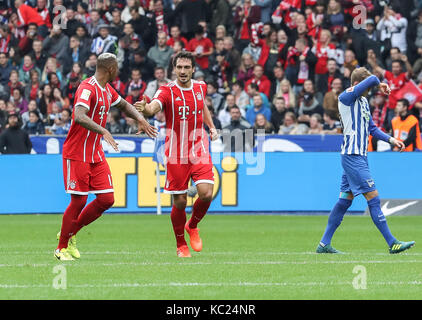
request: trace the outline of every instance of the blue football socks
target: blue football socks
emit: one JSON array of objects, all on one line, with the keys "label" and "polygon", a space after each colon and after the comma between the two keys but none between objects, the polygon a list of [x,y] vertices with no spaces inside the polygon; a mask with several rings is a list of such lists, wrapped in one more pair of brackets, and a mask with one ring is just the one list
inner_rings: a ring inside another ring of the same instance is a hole
[{"label": "blue football socks", "polygon": [[380,200],[378,196],[377,196],[372,199],[368,201],[368,205],[371,217],[374,223],[379,230],[381,232],[387,243],[389,247],[390,246],[396,241],[396,239],[391,233],[387,224],[386,218],[385,217],[381,210],[381,204]]},{"label": "blue football socks", "polygon": [[347,209],[352,205],[352,200],[340,198],[332,210],[329,216],[327,226],[324,234],[321,240],[320,244],[323,246],[330,244],[334,233],[343,220],[344,215],[347,211]]}]

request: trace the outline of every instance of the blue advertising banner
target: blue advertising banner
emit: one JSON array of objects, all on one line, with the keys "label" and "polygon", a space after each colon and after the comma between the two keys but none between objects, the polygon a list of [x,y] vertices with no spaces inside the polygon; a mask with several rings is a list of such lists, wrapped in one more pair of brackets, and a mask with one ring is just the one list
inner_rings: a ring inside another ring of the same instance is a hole
[{"label": "blue advertising banner", "polygon": [[[337,200],[342,172],[339,153],[330,152],[293,152],[287,153],[277,152],[234,154],[213,153],[214,173],[215,179],[214,198],[209,211],[220,213],[252,212],[257,213],[280,212],[313,213],[318,212],[329,212]],[[0,160],[0,214],[29,213],[63,213],[70,200],[70,196],[65,194],[61,155],[1,155]],[[155,213],[157,201],[156,186],[156,166],[152,154],[109,154],[107,159],[112,172],[115,189],[115,205],[109,212],[114,213]],[[422,170],[418,169],[422,161],[422,153],[370,153],[369,162],[374,179],[381,198],[398,199],[422,199],[420,184],[422,180]],[[366,200],[360,195],[349,210],[362,213],[366,207]],[[171,208],[171,196],[161,193],[161,204],[164,212],[169,212]],[[165,182],[165,169],[161,167],[159,180],[162,189]],[[412,174],[405,173],[398,168],[408,168]],[[190,206],[195,199],[189,198]]]},{"label": "blue advertising banner", "polygon": [[[275,151],[288,152],[339,152],[343,137],[342,135],[267,135],[256,140],[254,151],[275,152]],[[153,153],[155,144],[153,139],[149,138],[139,137],[131,135],[115,135],[114,137],[119,145],[120,153]],[[33,153],[40,154],[57,154],[61,153],[63,144],[65,140],[66,136],[31,136],[31,140],[33,144]],[[212,152],[219,152],[223,150],[222,141],[220,140],[211,143]],[[103,148],[106,153],[116,153],[108,144],[103,141],[102,144]]]}]

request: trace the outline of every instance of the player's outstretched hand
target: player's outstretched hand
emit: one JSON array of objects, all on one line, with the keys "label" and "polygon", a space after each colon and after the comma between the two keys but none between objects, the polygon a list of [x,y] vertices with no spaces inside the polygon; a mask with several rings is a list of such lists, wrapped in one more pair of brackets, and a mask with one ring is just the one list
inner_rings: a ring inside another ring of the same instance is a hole
[{"label": "player's outstretched hand", "polygon": [[145,132],[150,138],[154,138],[156,137],[158,132],[156,127],[155,127],[151,125],[144,119],[138,121],[138,132],[135,134],[139,134],[138,135],[143,132]]},{"label": "player's outstretched hand", "polygon": [[138,112],[142,113],[146,110],[145,109],[147,103],[145,97],[140,101],[136,101],[134,105]]},{"label": "player's outstretched hand", "polygon": [[107,132],[103,134],[103,137],[106,142],[110,145],[112,146],[115,151],[119,151],[118,146],[118,144],[114,139],[109,131],[107,131]]},{"label": "player's outstretched hand", "polygon": [[384,83],[380,83],[379,88],[381,92],[385,95],[389,95],[391,91],[390,86],[389,88],[388,84]]},{"label": "player's outstretched hand", "polygon": [[405,144],[401,141],[392,137],[390,140],[391,145],[392,145],[396,148],[401,152],[405,149]]},{"label": "player's outstretched hand", "polygon": [[214,141],[218,139],[219,137],[219,135],[216,129],[215,128],[211,128],[210,131],[210,136],[212,141]]}]

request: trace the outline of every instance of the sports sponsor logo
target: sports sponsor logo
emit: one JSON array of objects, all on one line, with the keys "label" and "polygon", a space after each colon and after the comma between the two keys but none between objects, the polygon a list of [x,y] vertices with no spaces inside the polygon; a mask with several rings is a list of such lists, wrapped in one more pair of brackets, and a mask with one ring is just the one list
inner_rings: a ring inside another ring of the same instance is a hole
[{"label": "sports sponsor logo", "polygon": [[178,108],[179,112],[179,116],[180,115],[182,120],[186,120],[188,115],[189,115],[189,106],[183,105],[185,106],[179,106]]},{"label": "sports sponsor logo", "polygon": [[[416,215],[422,215],[422,201],[417,199],[381,199],[381,209],[384,216],[401,215],[411,216]],[[365,214],[368,215],[370,214],[368,207],[365,211]]]},{"label": "sports sponsor logo", "polygon": [[412,201],[405,203],[401,205],[397,205],[392,207],[388,207],[390,202],[391,201],[387,201],[382,207],[381,209],[385,216],[391,215],[407,208],[417,203],[419,201]]}]

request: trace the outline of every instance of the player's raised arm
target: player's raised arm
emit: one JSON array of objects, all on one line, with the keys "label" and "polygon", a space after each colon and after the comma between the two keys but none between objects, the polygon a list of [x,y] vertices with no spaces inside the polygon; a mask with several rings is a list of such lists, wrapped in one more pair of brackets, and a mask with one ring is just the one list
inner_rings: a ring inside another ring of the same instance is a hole
[{"label": "player's raised arm", "polygon": [[355,87],[354,91],[357,96],[361,96],[362,95],[369,89],[375,86],[378,86],[380,83],[379,79],[375,75],[371,75],[364,80],[358,83]]},{"label": "player's raised arm", "polygon": [[160,101],[155,99],[150,102],[152,103],[147,103],[145,98],[144,97],[142,101],[137,101],[134,105],[137,111],[141,113],[145,116],[150,117],[154,115],[161,110],[162,110],[160,103]]},{"label": "player's raised arm", "polygon": [[157,128],[149,124],[141,113],[139,113],[136,107],[130,104],[125,100],[121,99],[119,103],[115,106],[124,112],[125,114],[138,122],[138,126],[139,130],[136,134],[140,134],[141,132],[145,132],[149,137],[153,138],[157,136]]}]

